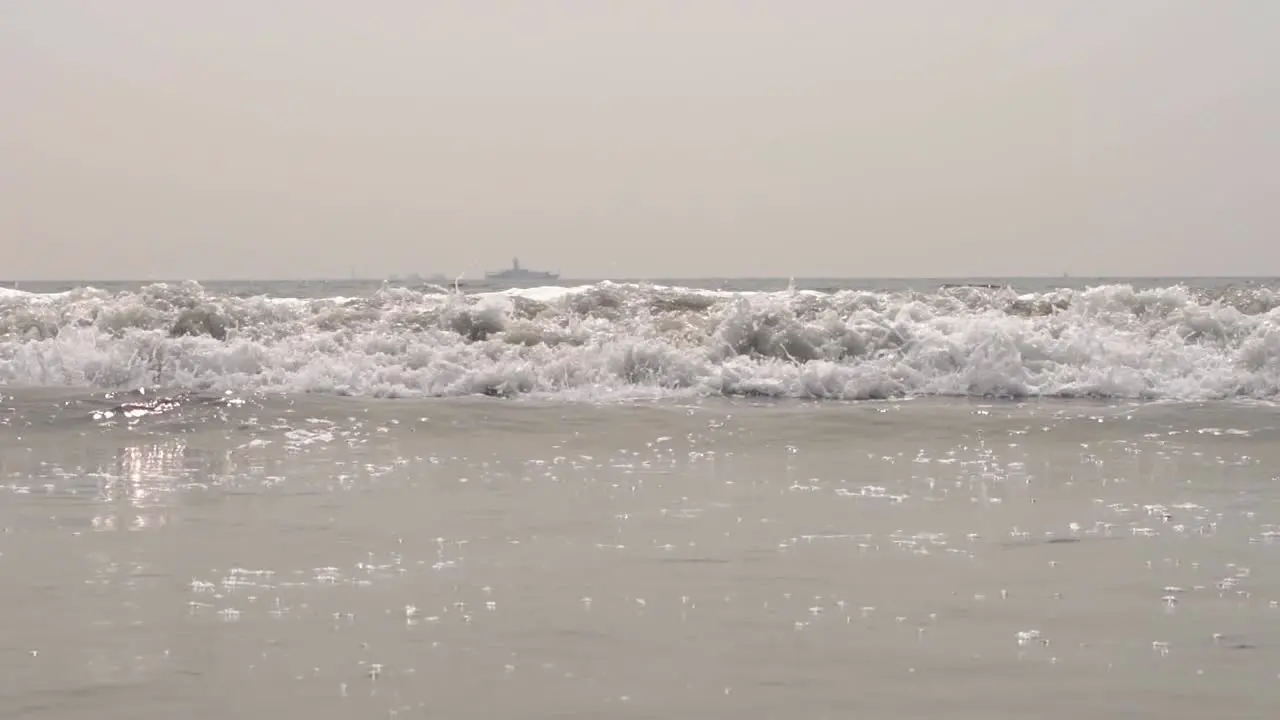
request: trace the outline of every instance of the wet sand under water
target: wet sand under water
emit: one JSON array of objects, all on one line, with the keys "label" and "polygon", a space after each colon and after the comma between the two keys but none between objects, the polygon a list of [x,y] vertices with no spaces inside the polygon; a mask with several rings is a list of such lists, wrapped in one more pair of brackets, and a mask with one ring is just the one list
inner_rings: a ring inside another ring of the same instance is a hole
[{"label": "wet sand under water", "polygon": [[1277,410],[1267,406],[926,401],[853,404],[714,402],[697,405],[552,405],[518,401],[371,401],[310,397],[182,406],[156,417],[93,419],[103,399],[60,391],[22,391],[6,397],[0,434],[0,717],[9,718],[566,718],[1270,718],[1280,704],[1280,472]]}]

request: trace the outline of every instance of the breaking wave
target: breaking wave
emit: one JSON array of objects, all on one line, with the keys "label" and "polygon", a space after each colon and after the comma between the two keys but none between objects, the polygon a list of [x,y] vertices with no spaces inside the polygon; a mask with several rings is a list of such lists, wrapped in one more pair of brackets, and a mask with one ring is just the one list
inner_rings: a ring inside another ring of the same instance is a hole
[{"label": "breaking wave", "polygon": [[149,285],[135,292],[111,293],[90,288],[45,295],[0,290],[0,383],[15,386],[63,386],[113,390],[152,387],[208,392],[318,393],[383,397],[490,395],[584,400],[735,395],[799,398],[866,399],[930,395],[1001,397],[1080,397],[1193,400],[1276,397],[1280,383],[1280,294],[1270,288],[1240,288],[1213,295],[1184,286],[1137,290],[1127,284],[1029,294],[988,287],[947,287],[931,293],[850,291],[720,292],[663,286],[609,283],[472,295],[385,288],[366,297],[302,299],[228,296],[186,283]]}]

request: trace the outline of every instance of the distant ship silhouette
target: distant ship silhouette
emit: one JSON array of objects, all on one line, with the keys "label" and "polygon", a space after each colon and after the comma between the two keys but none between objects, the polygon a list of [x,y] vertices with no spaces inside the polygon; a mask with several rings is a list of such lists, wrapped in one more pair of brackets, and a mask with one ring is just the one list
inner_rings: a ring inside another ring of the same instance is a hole
[{"label": "distant ship silhouette", "polygon": [[512,267],[504,270],[490,271],[485,273],[486,279],[495,280],[553,280],[559,278],[559,272],[529,270],[521,267],[518,258],[512,258]]}]

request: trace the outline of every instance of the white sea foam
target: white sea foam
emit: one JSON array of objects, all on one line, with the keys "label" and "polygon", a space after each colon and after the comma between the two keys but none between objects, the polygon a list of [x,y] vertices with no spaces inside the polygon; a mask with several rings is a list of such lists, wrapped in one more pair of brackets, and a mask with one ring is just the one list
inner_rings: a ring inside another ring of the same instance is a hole
[{"label": "white sea foam", "polygon": [[1182,286],[1138,291],[1123,285],[1020,295],[1008,289],[956,288],[934,292],[730,292],[614,283],[506,291],[468,296],[386,288],[367,297],[308,299],[239,298],[210,292],[189,282],[114,294],[89,288],[47,296],[9,290],[0,294],[0,384],[113,388],[156,386],[198,390],[309,392],[391,397],[524,394],[573,400],[739,394],[787,397],[857,399],[920,395],[985,396],[1087,396],[1165,399],[1274,398],[1280,386],[1280,295],[1261,287],[1214,299]]},{"label": "white sea foam", "polygon": [[55,293],[35,293],[13,288],[0,287],[0,301],[10,301],[20,299],[24,299],[30,301],[46,301],[67,295],[67,292]]}]

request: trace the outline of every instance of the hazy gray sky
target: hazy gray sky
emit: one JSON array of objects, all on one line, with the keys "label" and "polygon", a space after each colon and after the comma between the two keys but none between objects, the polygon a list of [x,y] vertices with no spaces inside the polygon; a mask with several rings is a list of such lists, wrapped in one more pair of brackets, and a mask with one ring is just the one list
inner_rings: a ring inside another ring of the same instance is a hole
[{"label": "hazy gray sky", "polygon": [[1255,0],[406,0],[0,1],[0,278],[287,277],[430,272],[477,274],[520,255],[525,265],[582,277],[1114,274],[1280,274],[1280,1]]}]

